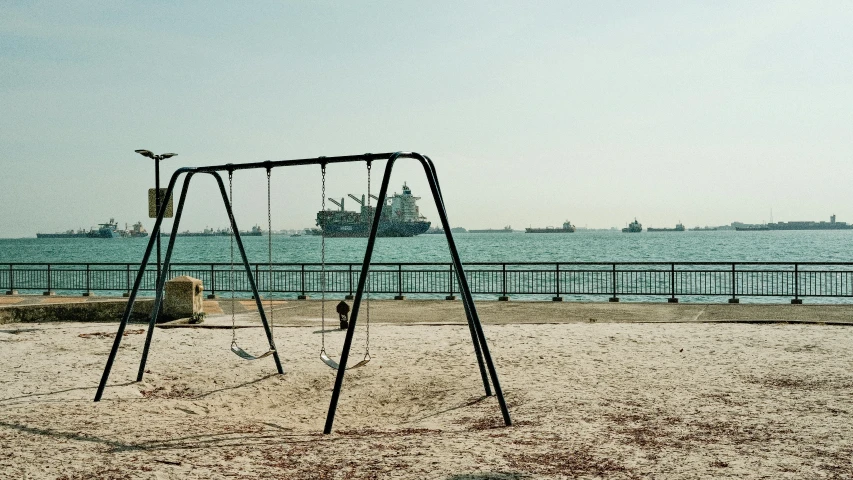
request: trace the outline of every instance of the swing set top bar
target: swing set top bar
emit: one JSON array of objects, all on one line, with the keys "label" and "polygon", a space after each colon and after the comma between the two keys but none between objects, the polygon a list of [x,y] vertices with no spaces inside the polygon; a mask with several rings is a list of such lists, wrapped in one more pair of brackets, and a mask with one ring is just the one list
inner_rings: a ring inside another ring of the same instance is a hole
[{"label": "swing set top bar", "polygon": [[234,164],[228,164],[198,167],[185,167],[180,169],[175,173],[182,172],[205,173],[221,171],[230,171],[273,168],[285,166],[314,165],[381,160],[388,160],[395,155],[403,157],[410,156],[414,152],[394,152],[390,153],[367,153],[359,155],[352,155],[325,157],[325,156],[310,158],[288,160],[268,161]]}]

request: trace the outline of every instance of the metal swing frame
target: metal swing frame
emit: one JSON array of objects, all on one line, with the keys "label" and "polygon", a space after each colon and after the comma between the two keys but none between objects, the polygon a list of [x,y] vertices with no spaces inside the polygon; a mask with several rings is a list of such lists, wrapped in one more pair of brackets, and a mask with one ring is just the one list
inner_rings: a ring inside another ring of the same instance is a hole
[{"label": "metal swing frame", "polygon": [[[181,193],[162,270],[168,272],[175,241],[191,179],[197,174],[210,174],[217,182],[258,309],[278,373],[283,374],[281,363],[264,310],[222,179],[219,172],[233,172],[238,170],[267,169],[279,167],[359,162],[387,161],[356,292],[350,318],[324,428],[324,435],[332,432],[335,414],[347,367],[348,360],[382,212],[395,162],[402,158],[414,159],[422,165],[447,239],[478,364],[486,396],[492,396],[492,386],[499,403],[505,425],[509,427],[512,423],[488,345],[450,228],[436,170],[430,157],[413,152],[390,153],[341,156],[180,168],[170,178],[165,198],[170,198],[180,176],[185,174]],[[96,403],[102,398],[125,329],[131,315],[138,292],[156,240],[159,236],[167,205],[165,202],[160,208],[153,228],[111,350],[95,396]],[[136,381],[142,381],[154,329],[162,302],[166,274],[159,280]]]}]

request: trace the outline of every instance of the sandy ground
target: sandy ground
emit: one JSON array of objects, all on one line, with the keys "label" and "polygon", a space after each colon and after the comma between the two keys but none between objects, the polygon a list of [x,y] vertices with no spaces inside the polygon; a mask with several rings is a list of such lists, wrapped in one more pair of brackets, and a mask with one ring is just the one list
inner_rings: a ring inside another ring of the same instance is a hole
[{"label": "sandy ground", "polygon": [[[371,363],[347,374],[332,436],[322,434],[335,373],[320,361],[321,329],[315,306],[280,301],[275,308],[276,336],[286,374],[276,375],[272,357],[249,363],[229,352],[232,330],[220,328],[156,328],[144,381],[134,382],[147,325],[129,325],[102,402],[92,402],[117,324],[77,323],[1,324],[0,330],[0,478],[54,479],[361,478],[447,479],[618,478],[853,478],[853,330],[847,326],[811,324],[675,323],[638,323],[619,306],[602,305],[598,317],[582,316],[570,323],[527,323],[511,319],[531,317],[516,308],[487,301],[480,311],[515,426],[504,428],[496,399],[485,396],[466,325],[393,321],[430,318],[443,307],[463,319],[459,302],[442,307],[407,302],[405,312],[374,306],[370,334]],[[266,350],[261,328],[236,328],[237,343],[254,354]],[[338,352],[344,336],[329,319],[325,338],[328,351]],[[250,304],[236,307],[239,326],[258,325]],[[358,359],[364,348],[366,324],[359,322],[354,349]],[[208,317],[207,325],[230,325],[230,309],[223,305],[223,315]]]}]

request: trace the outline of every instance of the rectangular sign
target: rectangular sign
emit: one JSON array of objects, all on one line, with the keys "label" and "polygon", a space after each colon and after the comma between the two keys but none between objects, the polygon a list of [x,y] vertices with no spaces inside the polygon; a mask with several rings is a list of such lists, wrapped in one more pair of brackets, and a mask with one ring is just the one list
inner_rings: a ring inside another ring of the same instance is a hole
[{"label": "rectangular sign", "polygon": [[[149,218],[156,218],[157,216],[155,193],[156,189],[152,188],[148,190],[148,202]],[[173,218],[173,199],[170,195],[168,202],[164,218]],[[165,188],[160,188],[160,201],[163,202],[167,189]]]}]

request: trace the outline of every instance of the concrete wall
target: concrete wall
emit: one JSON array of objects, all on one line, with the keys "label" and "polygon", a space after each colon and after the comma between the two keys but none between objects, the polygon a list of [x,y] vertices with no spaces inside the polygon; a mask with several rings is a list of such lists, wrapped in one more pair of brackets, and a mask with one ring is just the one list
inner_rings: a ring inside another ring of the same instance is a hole
[{"label": "concrete wall", "polygon": [[[120,300],[105,300],[74,303],[43,304],[0,307],[0,324],[12,323],[58,322],[62,321],[85,322],[120,322],[126,307],[126,301]],[[130,321],[135,322],[148,322],[154,299],[136,299]]]}]

